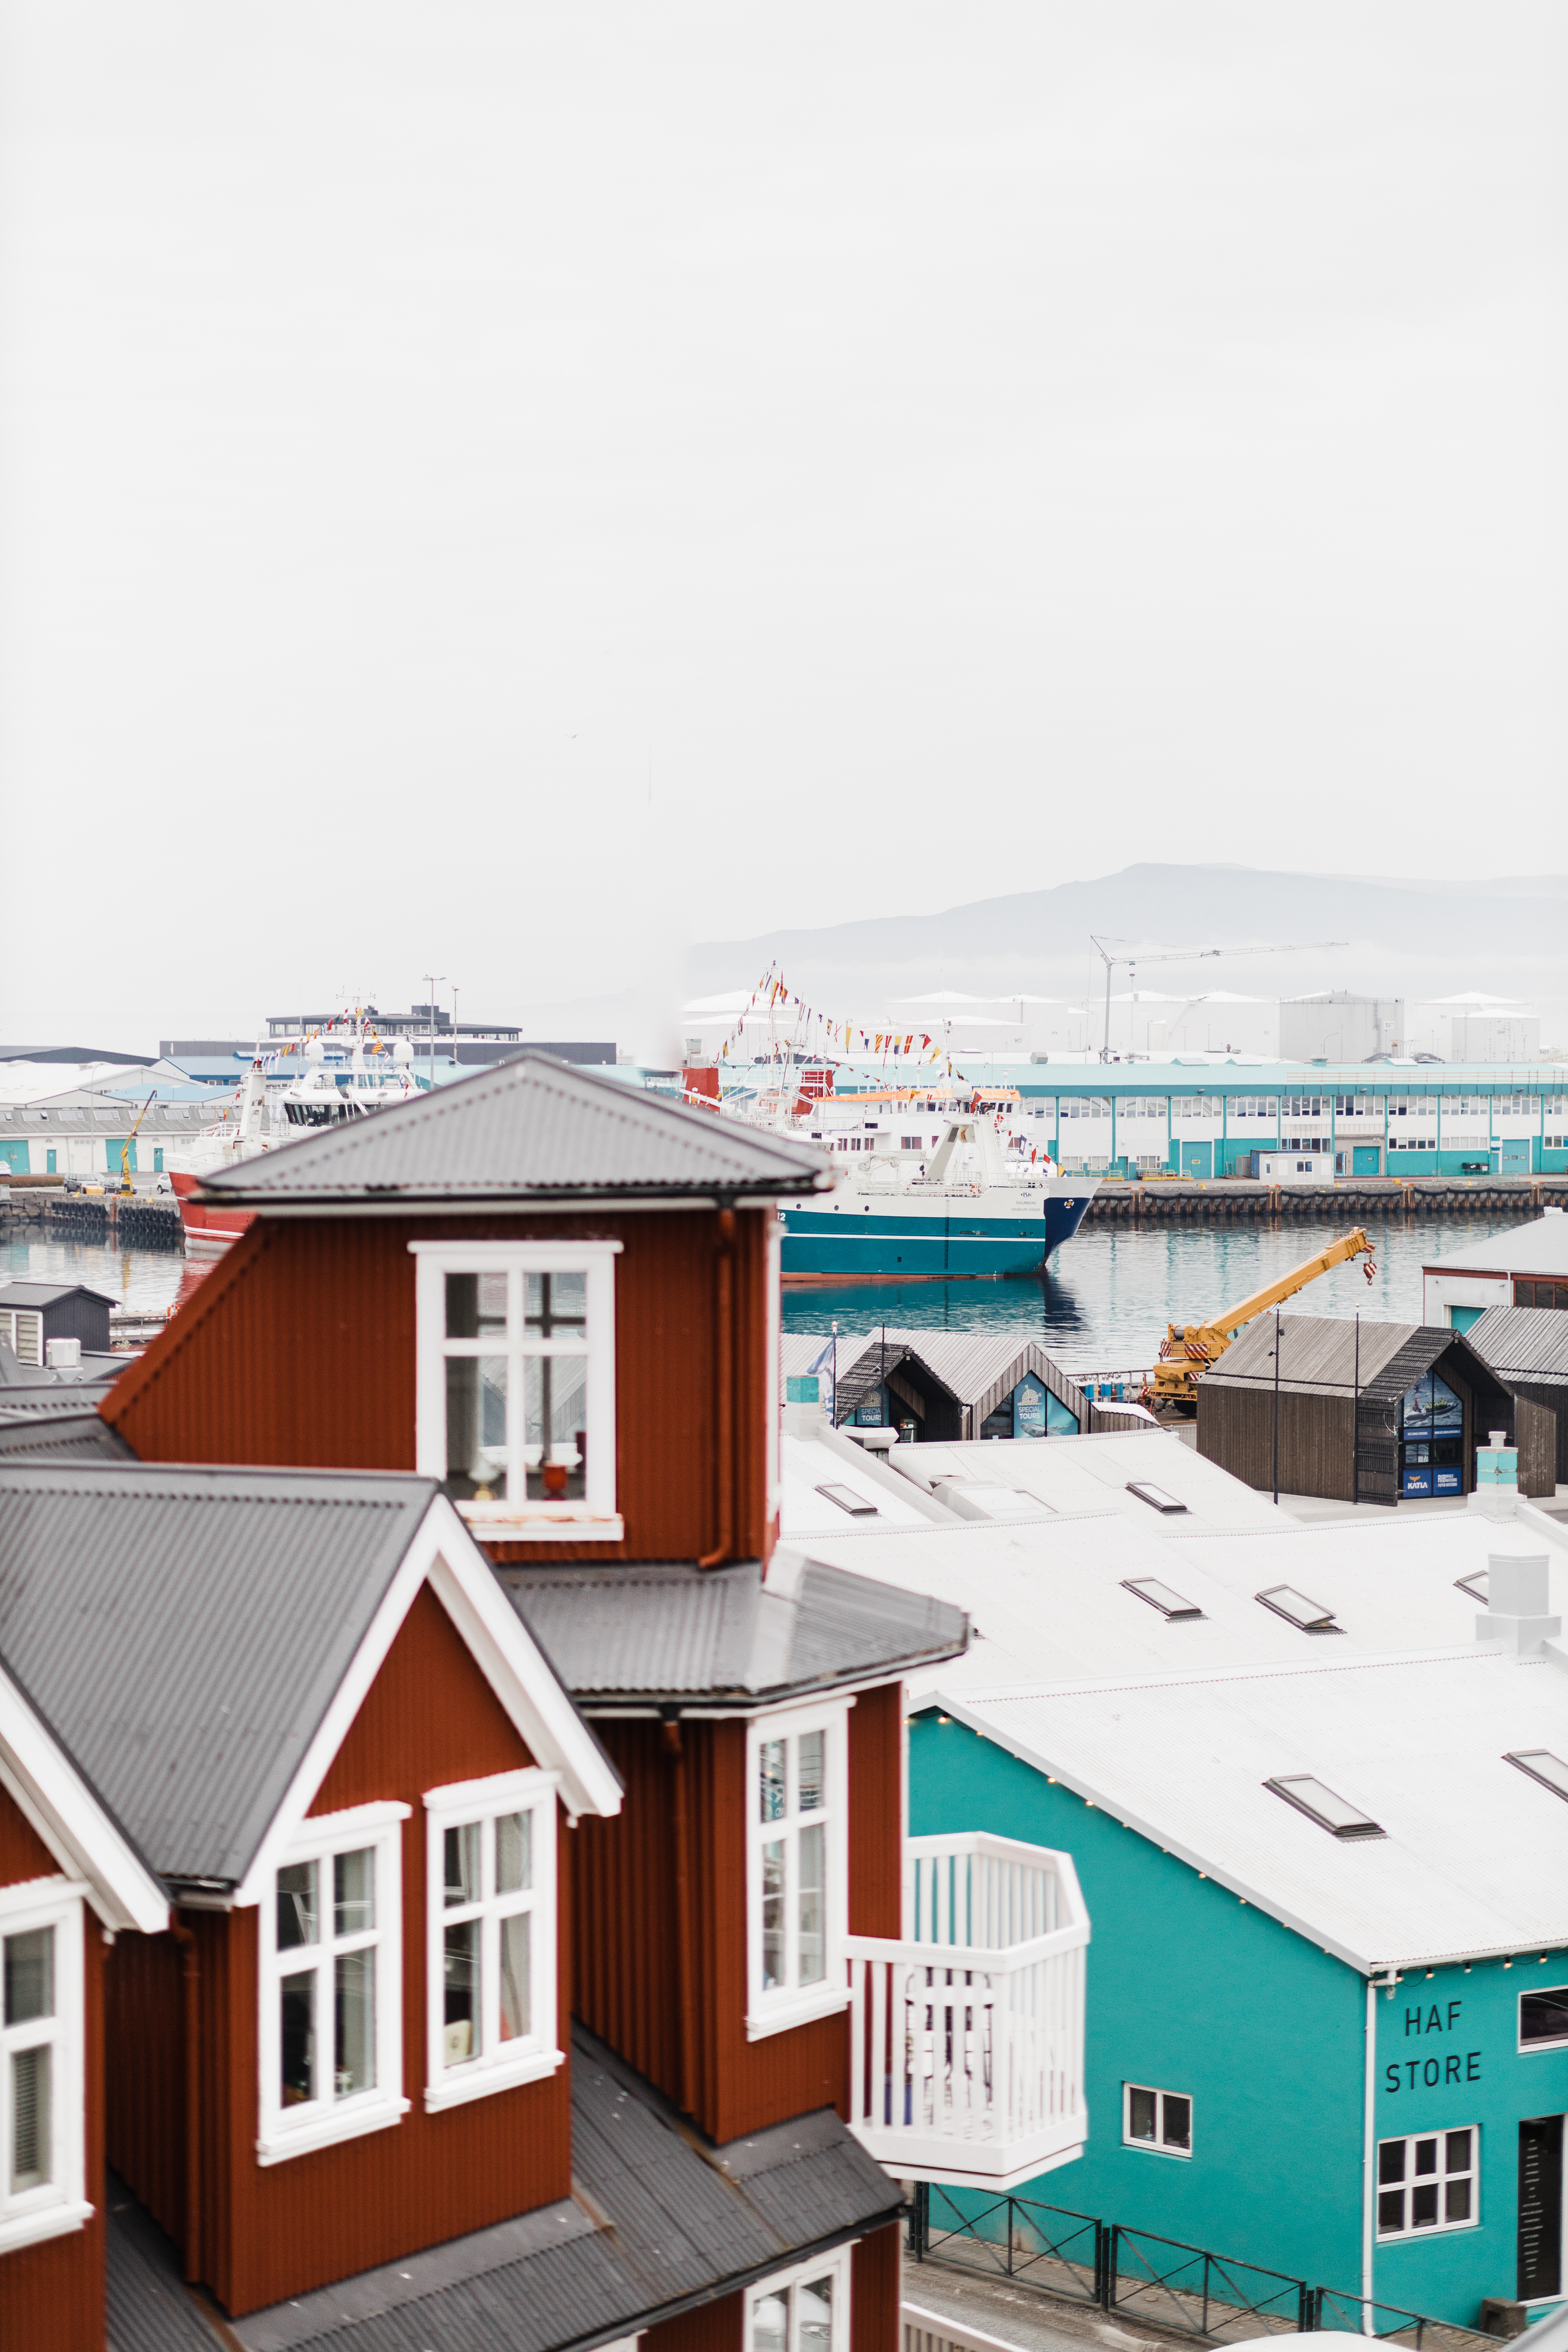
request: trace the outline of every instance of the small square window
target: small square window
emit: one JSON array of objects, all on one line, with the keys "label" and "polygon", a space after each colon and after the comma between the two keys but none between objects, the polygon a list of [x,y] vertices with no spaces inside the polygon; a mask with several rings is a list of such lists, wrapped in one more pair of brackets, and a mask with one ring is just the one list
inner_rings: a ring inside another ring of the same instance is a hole
[{"label": "small square window", "polygon": [[1568,1986],[1539,1988],[1520,1996],[1519,2042],[1521,2049],[1562,2046],[1568,2042]]},{"label": "small square window", "polygon": [[1124,2142],[1175,2157],[1189,2158],[1193,2151],[1193,2102],[1189,2095],[1171,2093],[1148,2086],[1128,2084],[1124,2085]]},{"label": "small square window", "polygon": [[1380,2240],[1472,2225],[1478,2218],[1478,2133],[1474,2127],[1459,2127],[1438,2133],[1415,2135],[1379,2143],[1377,2159],[1377,2231]]}]

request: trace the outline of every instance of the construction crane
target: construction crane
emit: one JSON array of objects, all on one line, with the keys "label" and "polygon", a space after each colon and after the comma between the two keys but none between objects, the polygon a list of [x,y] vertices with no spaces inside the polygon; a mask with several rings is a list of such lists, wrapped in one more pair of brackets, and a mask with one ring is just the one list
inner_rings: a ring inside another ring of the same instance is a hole
[{"label": "construction crane", "polygon": [[1377,1270],[1366,1230],[1358,1227],[1242,1302],[1203,1323],[1180,1327],[1171,1324],[1142,1399],[1145,1406],[1190,1416],[1195,1410],[1198,1377],[1222,1355],[1241,1330],[1258,1315],[1282,1303],[1320,1276],[1362,1255],[1367,1257],[1363,1271],[1370,1284]]},{"label": "construction crane", "polygon": [[130,1163],[131,1150],[141,1125],[156,1097],[155,1088],[149,1096],[130,1131],[121,1145],[121,1168],[120,1186],[116,1189],[121,1196],[133,1195],[134,1188],[131,1181]]},{"label": "construction crane", "polygon": [[1118,954],[1112,952],[1112,944],[1090,933],[1091,943],[1106,966],[1104,1040],[1100,1057],[1102,1063],[1110,1061],[1110,1036],[1111,981],[1114,969],[1120,966],[1127,968],[1131,983],[1134,983],[1138,963],[1162,963],[1285,952],[1300,952],[1346,946],[1346,942],[1324,942],[1258,945],[1167,951],[1157,950]]}]

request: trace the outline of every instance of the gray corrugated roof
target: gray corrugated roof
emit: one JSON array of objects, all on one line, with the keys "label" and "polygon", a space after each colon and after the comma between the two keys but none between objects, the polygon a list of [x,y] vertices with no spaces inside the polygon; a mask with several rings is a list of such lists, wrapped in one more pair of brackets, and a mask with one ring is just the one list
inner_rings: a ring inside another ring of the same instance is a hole
[{"label": "gray corrugated roof", "polygon": [[[1354,1320],[1324,1317],[1280,1317],[1280,1385],[1299,1393],[1352,1396],[1357,1385],[1357,1327]],[[1380,1375],[1425,1332],[1431,1339],[1430,1362],[1457,1339],[1453,1332],[1418,1324],[1376,1321],[1363,1317],[1359,1325],[1359,1385],[1363,1394],[1378,1395]],[[1261,1315],[1235,1339],[1203,1379],[1213,1385],[1272,1389],[1275,1318]]]},{"label": "gray corrugated roof", "polygon": [[112,2171],[107,2176],[106,2288],[106,2352],[212,2352],[216,2337],[200,2315],[183,2282],[176,2252],[155,2221]]},{"label": "gray corrugated roof", "polygon": [[1568,1276],[1568,1214],[1550,1208],[1529,1222],[1479,1241],[1469,1241],[1442,1257],[1424,1263],[1424,1271],[1438,1275],[1473,1270],[1522,1275]]},{"label": "gray corrugated roof", "polygon": [[151,1867],[168,1879],[240,1880],[437,1490],[434,1481],[405,1476],[84,1464],[35,1465],[0,1461],[0,1658]]},{"label": "gray corrugated roof", "polygon": [[55,1284],[19,1279],[0,1287],[0,1307],[37,1310],[66,1298],[80,1295],[112,1307],[120,1302],[108,1296],[81,1284]]},{"label": "gray corrugated roof", "polygon": [[43,1461],[96,1460],[127,1462],[136,1459],[127,1442],[102,1419],[90,1402],[75,1395],[63,1399],[55,1395],[37,1404],[23,1408],[0,1408],[0,1459]]},{"label": "gray corrugated roof", "polygon": [[1504,1381],[1518,1380],[1542,1385],[1568,1384],[1568,1311],[1500,1306],[1488,1308],[1464,1333],[1468,1343]]},{"label": "gray corrugated roof", "polygon": [[365,1200],[546,1201],[604,1196],[787,1196],[832,1183],[831,1161],[816,1149],[647,1093],[534,1051],[427,1094],[257,1157],[206,1179],[203,1193],[226,1203],[344,1205]]},{"label": "gray corrugated roof", "polygon": [[[839,1334],[837,1347],[837,1410],[840,1417],[871,1394],[885,1376],[911,1357],[937,1383],[981,1420],[1031,1371],[1083,1419],[1087,1410],[1083,1394],[1036,1339],[1013,1333],[969,1333],[889,1327],[861,1336]],[[803,1372],[824,1343],[824,1337],[791,1333],[781,1343],[781,1367],[784,1377]]]},{"label": "gray corrugated roof", "polygon": [[967,1643],[967,1617],[943,1602],[791,1555],[777,1559],[767,1583],[754,1560],[705,1572],[689,1562],[502,1567],[496,1572],[521,1618],[551,1658],[567,1688],[579,1697],[747,1701],[785,1692],[829,1686],[960,1654]]},{"label": "gray corrugated roof", "polygon": [[644,2080],[580,2027],[573,2030],[573,2177],[580,2195],[230,2324],[245,2352],[548,2352],[603,2342],[723,2294],[809,2254],[893,2220],[898,2191],[829,2108],[715,2148],[701,2139]]}]

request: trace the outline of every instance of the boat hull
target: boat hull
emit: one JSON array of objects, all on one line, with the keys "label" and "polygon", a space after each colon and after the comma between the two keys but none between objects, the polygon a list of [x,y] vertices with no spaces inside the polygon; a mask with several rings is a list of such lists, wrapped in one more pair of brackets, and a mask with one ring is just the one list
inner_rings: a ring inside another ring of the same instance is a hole
[{"label": "boat hull", "polygon": [[1041,1273],[1054,1250],[1076,1234],[1096,1189],[1090,1181],[1076,1193],[1047,1196],[1039,1215],[1010,1217],[965,1215],[956,1203],[952,1214],[900,1212],[890,1204],[847,1200],[831,1208],[792,1203],[782,1209],[782,1270],[785,1278],[820,1276],[926,1278],[990,1278]]},{"label": "boat hull", "polygon": [[202,1180],[196,1175],[176,1170],[170,1178],[179,1206],[187,1255],[193,1258],[212,1258],[221,1255],[254,1223],[256,1213],[207,1207],[191,1197]]}]

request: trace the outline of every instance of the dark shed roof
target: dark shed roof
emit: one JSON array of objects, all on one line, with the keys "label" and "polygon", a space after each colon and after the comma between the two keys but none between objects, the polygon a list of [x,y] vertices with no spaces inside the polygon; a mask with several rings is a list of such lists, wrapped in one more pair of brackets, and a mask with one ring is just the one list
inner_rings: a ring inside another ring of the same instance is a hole
[{"label": "dark shed roof", "polygon": [[[1500,1392],[1498,1377],[1461,1334],[1444,1327],[1359,1319],[1342,1318],[1281,1316],[1279,1386],[1294,1393],[1349,1398],[1359,1389],[1363,1401],[1396,1403],[1424,1374],[1447,1355],[1476,1389],[1488,1393]],[[1265,1390],[1274,1386],[1274,1316],[1266,1314],[1248,1325],[1201,1380],[1206,1387]]]},{"label": "dark shed roof", "polygon": [[228,1204],[346,1206],[365,1202],[573,1202],[584,1199],[780,1197],[830,1186],[834,1177],[828,1159],[816,1149],[635,1089],[624,1082],[526,1050],[519,1057],[410,1101],[334,1128],[219,1172],[205,1181],[202,1195]]},{"label": "dark shed roof", "polygon": [[118,1302],[85,1285],[70,1284],[60,1285],[17,1279],[0,1287],[0,1308],[37,1310],[80,1297],[110,1308]]},{"label": "dark shed roof", "polygon": [[977,1435],[983,1420],[1006,1400],[1027,1374],[1032,1374],[1088,1427],[1089,1405],[1081,1390],[1061,1370],[1037,1341],[1011,1333],[963,1333],[891,1328],[838,1342],[836,1412],[840,1422],[873,1394],[887,1375],[911,1362],[969,1417],[969,1435]]},{"label": "dark shed roof", "polygon": [[0,1459],[0,1659],[150,1866],[167,1879],[236,1883],[242,1877],[437,1489],[420,1477],[77,1463],[29,1464]]},{"label": "dark shed roof", "polygon": [[963,1612],[943,1602],[786,1553],[775,1556],[767,1581],[755,1560],[705,1572],[690,1562],[502,1567],[497,1572],[504,1591],[574,1696],[586,1705],[595,1697],[745,1703],[788,1692],[826,1688],[958,1654],[966,1647],[969,1622]]},{"label": "dark shed roof", "polygon": [[1500,1306],[1489,1308],[1465,1332],[1467,1341],[1505,1383],[1546,1387],[1568,1387],[1568,1311]]},{"label": "dark shed roof", "polygon": [[579,2195],[229,2323],[247,2352],[552,2352],[605,2342],[741,2288],[776,2270],[894,2220],[900,2201],[895,2186],[828,2108],[717,2147],[702,2139],[637,2073],[577,2027],[572,2051],[573,2175]]}]

